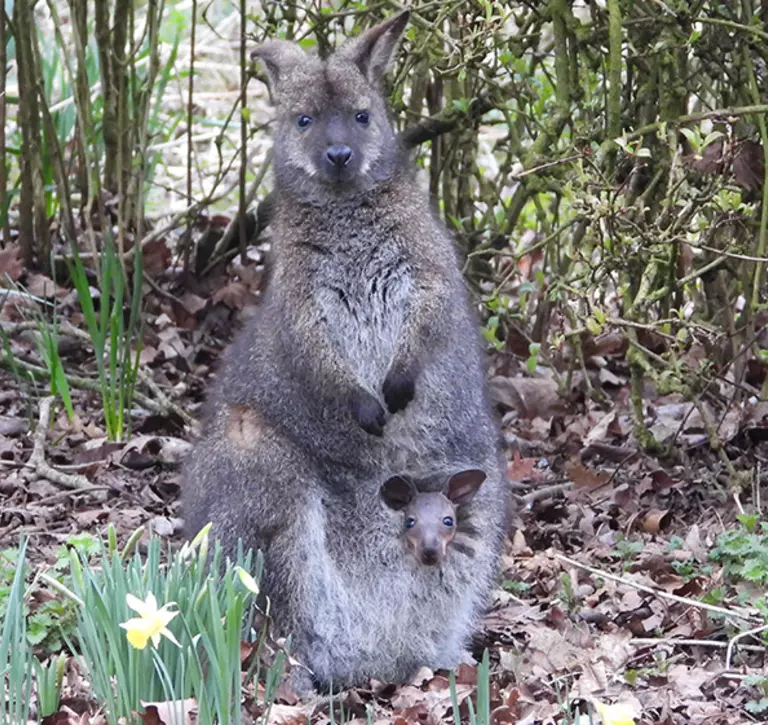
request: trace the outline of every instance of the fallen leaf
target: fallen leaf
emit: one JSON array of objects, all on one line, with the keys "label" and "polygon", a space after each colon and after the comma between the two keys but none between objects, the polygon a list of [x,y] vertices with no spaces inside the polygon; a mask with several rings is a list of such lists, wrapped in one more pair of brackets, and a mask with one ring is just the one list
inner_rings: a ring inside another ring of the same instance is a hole
[{"label": "fallen leaf", "polygon": [[138,713],[146,725],[194,725],[197,714],[197,702],[193,697],[189,699],[160,702],[150,702],[140,701],[145,713]]},{"label": "fallen leaf", "polygon": [[8,244],[4,248],[0,248],[0,287],[5,285],[8,279],[15,282],[23,275],[23,264],[20,249],[17,244]]},{"label": "fallen leaf", "polygon": [[50,299],[63,297],[67,294],[67,290],[59,286],[50,278],[42,274],[37,273],[27,277],[25,288],[27,292],[36,297],[43,299]]},{"label": "fallen leaf", "polygon": [[669,510],[650,509],[643,518],[642,527],[645,532],[652,534],[658,534],[662,529],[667,527],[671,520],[671,516]]},{"label": "fallen leaf", "polygon": [[509,480],[518,482],[523,481],[532,477],[537,460],[534,458],[522,458],[517,449],[514,453],[512,462],[508,465],[507,474]]},{"label": "fallen leaf", "polygon": [[518,411],[521,416],[528,418],[536,416],[543,418],[549,418],[556,414],[567,412],[567,406],[559,394],[557,384],[554,380],[546,378],[510,378],[502,376],[495,376],[488,381],[490,396],[497,402],[511,409]]},{"label": "fallen leaf", "polygon": [[611,479],[611,474],[605,471],[595,471],[585,468],[581,463],[568,461],[565,465],[566,472],[569,478],[576,486],[591,489],[597,488],[605,485]]}]

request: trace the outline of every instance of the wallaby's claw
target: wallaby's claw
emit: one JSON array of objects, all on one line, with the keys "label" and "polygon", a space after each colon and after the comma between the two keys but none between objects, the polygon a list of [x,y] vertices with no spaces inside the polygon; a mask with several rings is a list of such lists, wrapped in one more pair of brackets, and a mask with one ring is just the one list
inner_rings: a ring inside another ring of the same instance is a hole
[{"label": "wallaby's claw", "polygon": [[387,376],[383,385],[383,394],[388,410],[393,414],[404,409],[410,403],[414,396],[415,392],[415,377],[412,373],[392,370]]},{"label": "wallaby's claw", "polygon": [[350,410],[353,417],[362,428],[369,434],[380,437],[383,435],[384,426],[386,422],[386,412],[376,398],[366,391],[360,390],[358,393],[353,395],[350,401]]}]

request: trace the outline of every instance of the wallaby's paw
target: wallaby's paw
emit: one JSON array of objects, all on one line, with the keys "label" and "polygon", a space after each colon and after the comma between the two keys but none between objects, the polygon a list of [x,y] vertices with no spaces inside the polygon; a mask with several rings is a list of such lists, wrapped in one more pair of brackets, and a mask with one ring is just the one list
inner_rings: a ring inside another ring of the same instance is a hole
[{"label": "wallaby's paw", "polygon": [[384,426],[386,422],[386,412],[382,406],[375,397],[366,391],[362,390],[353,395],[350,401],[350,410],[354,418],[363,429],[368,433],[379,437],[383,435]]},{"label": "wallaby's paw", "polygon": [[404,409],[413,399],[415,392],[415,376],[414,372],[391,370],[384,381],[383,388],[383,395],[389,411],[393,414]]}]

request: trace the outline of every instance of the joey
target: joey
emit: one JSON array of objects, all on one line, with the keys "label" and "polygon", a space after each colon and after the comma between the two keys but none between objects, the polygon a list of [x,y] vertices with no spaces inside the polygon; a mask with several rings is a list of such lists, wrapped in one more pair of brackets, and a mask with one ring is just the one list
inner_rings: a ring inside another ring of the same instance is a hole
[{"label": "joey", "polygon": [[441,491],[419,491],[417,487],[409,478],[398,476],[390,478],[382,485],[381,494],[386,505],[395,510],[402,511],[404,522],[404,536],[409,550],[420,563],[429,566],[442,566],[448,549],[457,534],[463,510],[472,500],[486,477],[484,471],[470,470],[451,476]]}]

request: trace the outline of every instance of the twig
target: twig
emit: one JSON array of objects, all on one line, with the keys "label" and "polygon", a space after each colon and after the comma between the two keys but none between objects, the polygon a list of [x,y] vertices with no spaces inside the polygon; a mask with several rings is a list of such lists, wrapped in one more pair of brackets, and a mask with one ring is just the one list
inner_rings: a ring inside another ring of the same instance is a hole
[{"label": "twig", "polygon": [[38,423],[33,440],[33,450],[28,463],[34,469],[36,474],[58,485],[77,490],[89,490],[93,488],[93,484],[84,476],[77,474],[65,474],[51,467],[45,460],[45,454],[44,450],[46,433],[50,424],[51,408],[54,401],[54,396],[49,396],[40,400],[40,410]]},{"label": "twig", "polygon": [[545,487],[531,492],[523,496],[518,497],[518,502],[525,507],[537,501],[569,489],[574,486],[574,482],[566,482]]},{"label": "twig", "polygon": [[483,115],[496,107],[486,96],[481,95],[471,100],[466,111],[461,111],[451,108],[433,116],[424,119],[418,123],[402,131],[399,135],[399,139],[406,148],[413,148],[455,129],[466,120],[473,124]]},{"label": "twig", "polygon": [[[726,670],[730,669],[733,652],[737,641],[744,638],[758,634],[768,629],[768,625],[762,625],[762,626],[740,633],[731,638],[728,643],[726,654],[725,668]],[[765,647],[760,648],[763,652]]]},{"label": "twig", "polygon": [[112,491],[114,490],[112,486],[104,485],[91,485],[90,488],[82,490],[71,490],[63,491],[41,499],[32,502],[34,506],[49,505],[65,499],[80,495],[88,495],[99,492],[106,491]]},{"label": "twig", "polygon": [[[654,638],[634,638],[630,640],[630,644],[642,647],[649,646],[667,645],[678,646],[698,646],[721,649],[731,646],[729,642],[703,639]],[[765,647],[761,645],[741,645],[740,649],[758,653],[765,653]],[[750,634],[748,632],[743,635]]]},{"label": "twig", "polygon": [[684,125],[710,119],[733,118],[753,114],[763,114],[768,113],[768,104],[759,104],[755,105],[721,109],[681,116],[673,120],[655,122],[642,127],[625,135],[626,140],[634,140],[646,134],[660,129],[663,125],[672,126]]},{"label": "twig", "polygon": [[563,555],[555,553],[554,558],[603,578],[611,580],[647,593],[660,598],[678,602],[695,608],[702,609],[728,617],[732,617],[751,622],[757,621],[757,615],[740,609],[729,609],[705,603],[697,600],[668,593],[586,565]]},{"label": "twig", "polygon": [[[203,276],[224,253],[229,247],[232,240],[239,229],[241,212],[239,212],[229,222],[221,238],[217,243],[211,256],[211,262],[207,265],[206,269],[201,276]],[[243,209],[255,199],[258,189],[261,185],[272,162],[273,152],[271,147],[249,188],[242,205]],[[262,212],[260,204],[259,211]]]}]

